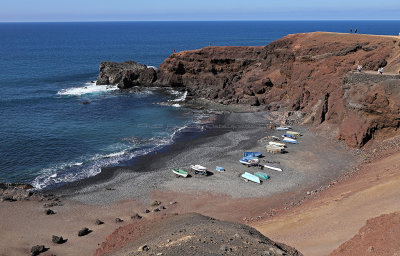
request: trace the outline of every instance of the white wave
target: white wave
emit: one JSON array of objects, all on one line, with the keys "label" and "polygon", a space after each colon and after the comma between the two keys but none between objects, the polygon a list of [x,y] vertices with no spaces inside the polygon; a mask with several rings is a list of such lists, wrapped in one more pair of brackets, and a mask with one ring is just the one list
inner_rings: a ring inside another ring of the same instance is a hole
[{"label": "white wave", "polygon": [[61,90],[57,92],[57,95],[68,96],[79,96],[87,94],[99,94],[108,92],[118,90],[118,87],[113,85],[98,85],[97,86],[95,82],[87,82],[89,83],[85,83],[85,86],[79,87],[75,87],[64,89]]},{"label": "white wave", "polygon": [[[89,157],[83,157],[87,160],[83,162],[73,162],[60,164],[49,168],[43,169],[38,177],[36,177],[32,184],[36,189],[42,189],[49,186],[80,180],[99,174],[102,167],[114,166],[122,161],[126,161],[138,156],[147,154],[158,150],[166,145],[170,144],[177,131],[176,131],[168,137],[164,138],[156,137],[149,140],[149,145],[150,146],[130,153],[128,148],[117,152],[105,154],[96,154]],[[117,144],[108,147],[108,149],[113,148],[117,149],[121,147],[121,145]]]},{"label": "white wave", "polygon": [[173,104],[170,106],[175,107],[181,107],[181,105],[179,104]]},{"label": "white wave", "polygon": [[155,70],[159,69],[155,66],[150,66],[152,65],[146,67],[151,68],[153,68]]},{"label": "white wave", "polygon": [[[177,98],[172,100],[169,100],[169,102],[181,102],[185,101],[188,93],[186,90],[184,93],[173,90],[170,90],[170,93],[174,95],[179,95],[181,96]],[[180,107],[180,105],[178,104],[173,104],[172,106],[176,107]]]}]

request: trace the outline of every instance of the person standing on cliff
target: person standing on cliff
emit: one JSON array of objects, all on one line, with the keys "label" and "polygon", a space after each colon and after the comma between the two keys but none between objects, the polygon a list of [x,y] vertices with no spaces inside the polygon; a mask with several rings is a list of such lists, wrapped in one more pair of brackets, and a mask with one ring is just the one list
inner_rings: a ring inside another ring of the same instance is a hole
[{"label": "person standing on cliff", "polygon": [[362,65],[358,65],[357,70],[359,72],[363,71],[362,70]]},{"label": "person standing on cliff", "polygon": [[354,32],[356,34],[358,32],[357,27]]},{"label": "person standing on cliff", "polygon": [[352,28],[350,28],[350,34],[352,34]]},{"label": "person standing on cliff", "polygon": [[378,69],[378,74],[382,75],[383,73],[383,67],[382,67]]}]

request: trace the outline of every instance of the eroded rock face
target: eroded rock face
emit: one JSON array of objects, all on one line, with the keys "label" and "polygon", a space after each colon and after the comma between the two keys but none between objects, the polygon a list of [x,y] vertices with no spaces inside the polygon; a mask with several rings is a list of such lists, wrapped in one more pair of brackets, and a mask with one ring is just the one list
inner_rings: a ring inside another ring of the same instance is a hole
[{"label": "eroded rock face", "polygon": [[[115,71],[115,65],[104,64],[97,83],[119,83],[121,88],[142,84],[146,85],[182,87],[191,95],[217,101],[223,104],[263,105],[270,110],[285,108],[290,111],[301,111],[305,113],[305,122],[317,126],[327,123],[341,131],[333,135],[346,141],[350,146],[361,147],[380,130],[388,128],[395,130],[399,128],[398,118],[394,115],[398,110],[395,95],[387,95],[393,88],[385,84],[386,78],[377,77],[376,70],[381,67],[385,67],[384,73],[398,74],[400,67],[400,58],[398,54],[400,49],[399,39],[395,37],[385,37],[354,34],[324,33],[313,33],[289,35],[264,47],[208,47],[198,50],[179,52],[168,57],[155,72],[138,63],[132,64],[132,71],[128,70],[131,64],[124,64]],[[358,65],[363,65],[363,71],[371,71],[369,82],[377,85],[367,90],[364,81],[358,83],[357,78],[348,76],[349,72],[356,70]],[[363,109],[353,108],[362,101],[368,106]],[[377,108],[383,118],[379,118],[373,113]],[[356,84],[362,89],[362,93],[355,90]],[[353,84],[349,90],[342,84]]]},{"label": "eroded rock face", "polygon": [[347,109],[346,116],[340,126],[339,138],[345,140],[348,145],[356,147],[362,146],[370,139],[375,136],[380,136],[383,130],[388,136],[400,128],[400,76],[378,76],[379,81],[374,81],[370,74],[354,73],[356,74],[348,74],[344,80],[344,103]]},{"label": "eroded rock face", "polygon": [[156,79],[156,73],[153,68],[149,68],[145,65],[132,61],[120,63],[105,61],[100,64],[100,72],[98,76],[96,84],[99,85],[117,85],[121,89],[126,89],[130,88],[134,86],[148,86],[152,84]]}]

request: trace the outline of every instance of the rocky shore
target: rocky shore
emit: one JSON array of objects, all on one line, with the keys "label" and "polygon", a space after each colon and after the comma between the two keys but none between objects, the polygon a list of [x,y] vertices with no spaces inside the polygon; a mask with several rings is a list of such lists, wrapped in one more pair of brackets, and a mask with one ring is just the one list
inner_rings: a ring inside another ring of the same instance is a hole
[{"label": "rocky shore", "polygon": [[[176,53],[167,58],[157,70],[134,63],[117,63],[103,62],[100,66],[99,83],[117,84],[121,88],[126,88],[140,84],[144,86],[169,86],[188,91],[189,96],[206,99],[222,105],[242,104],[253,106],[261,105],[268,110],[285,109],[291,111],[300,111],[304,113],[303,123],[330,130],[330,137],[343,140],[351,147],[360,147],[375,137],[386,137],[399,129],[398,115],[400,95],[398,89],[400,85],[399,73],[400,67],[400,42],[397,37],[361,35],[317,32],[313,33],[289,35],[264,47],[208,47],[201,49]],[[362,74],[353,74],[359,65],[363,66]],[[384,75],[378,75],[376,71],[384,66]]]}]

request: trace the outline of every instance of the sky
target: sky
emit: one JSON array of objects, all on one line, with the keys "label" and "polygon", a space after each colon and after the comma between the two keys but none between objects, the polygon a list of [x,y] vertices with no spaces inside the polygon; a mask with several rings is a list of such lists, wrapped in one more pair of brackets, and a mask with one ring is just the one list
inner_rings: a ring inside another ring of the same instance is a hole
[{"label": "sky", "polygon": [[0,0],[0,22],[59,21],[164,21],[225,20],[398,20],[400,16],[400,0],[350,0],[270,0],[154,0],[148,1],[140,0]]}]

